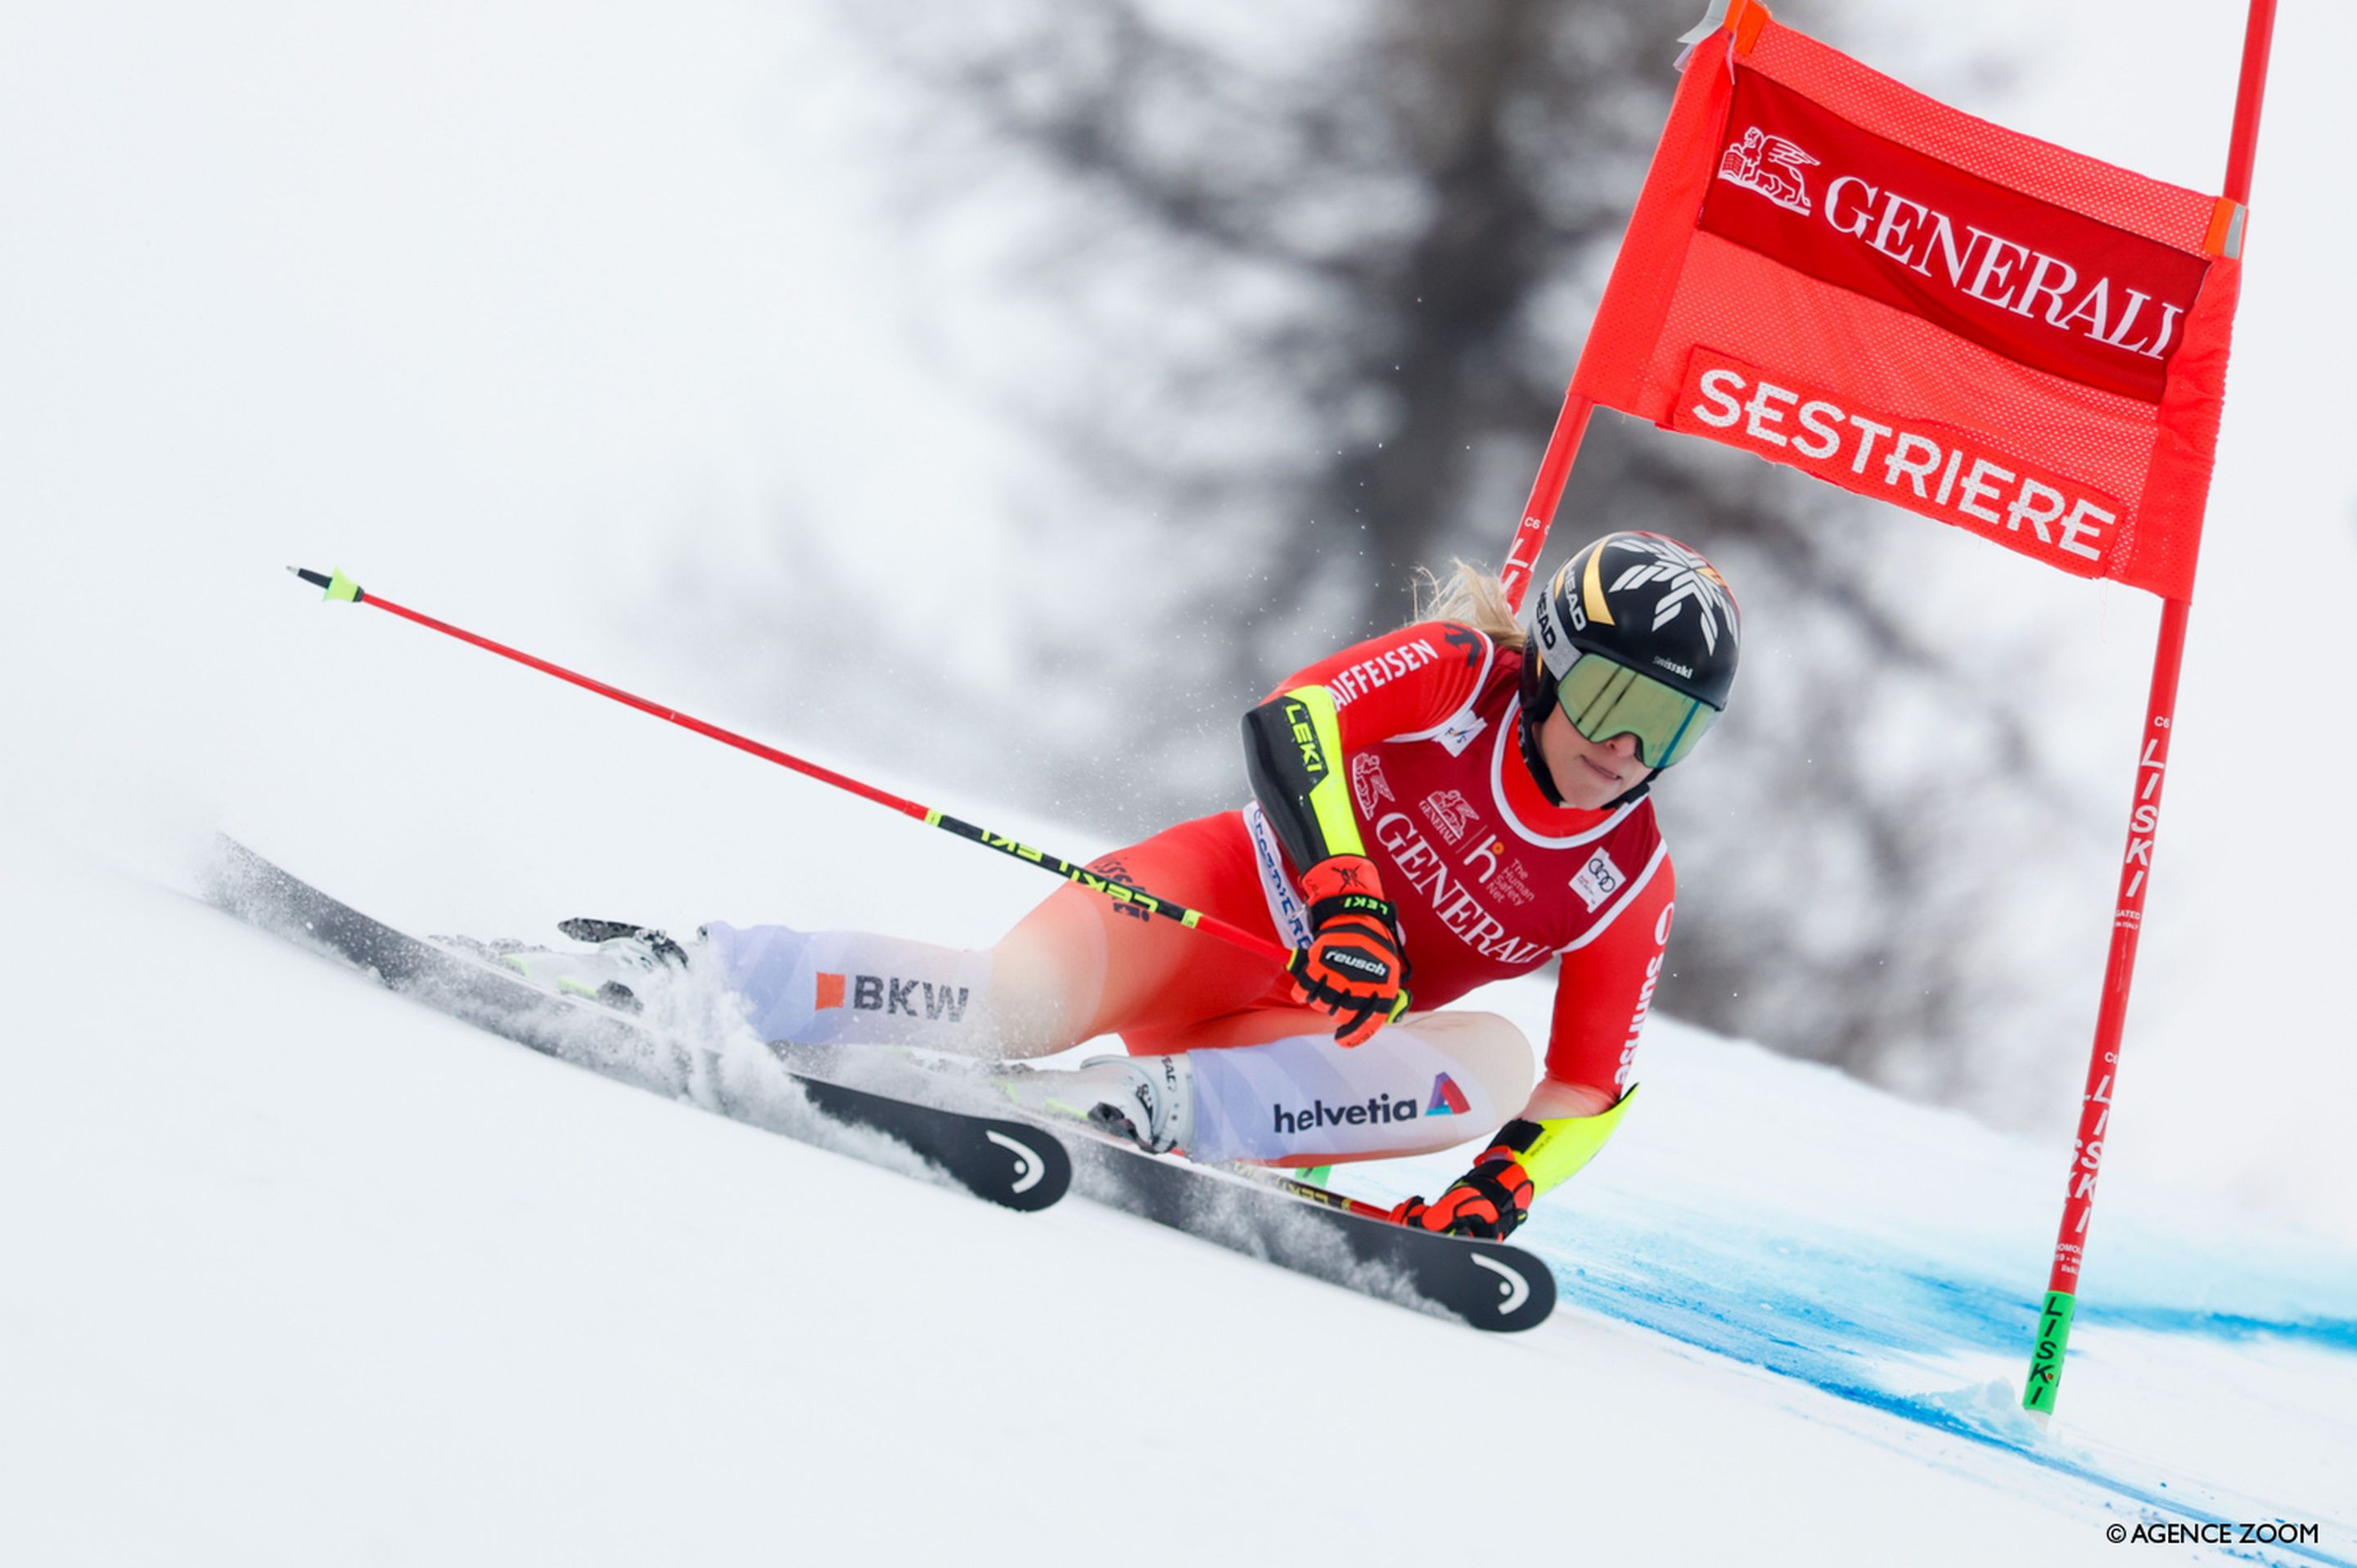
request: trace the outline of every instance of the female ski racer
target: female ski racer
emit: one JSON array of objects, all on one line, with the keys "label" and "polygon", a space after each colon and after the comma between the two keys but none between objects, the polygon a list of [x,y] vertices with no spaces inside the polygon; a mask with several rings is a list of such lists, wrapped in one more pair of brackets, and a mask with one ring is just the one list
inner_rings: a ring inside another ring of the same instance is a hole
[{"label": "female ski racer", "polygon": [[[1656,533],[1613,532],[1575,554],[1518,625],[1496,580],[1460,564],[1429,618],[1343,650],[1291,675],[1243,719],[1249,805],[1177,825],[1094,862],[1092,870],[1270,937],[1293,953],[1280,965],[1072,885],[1056,891],[989,950],[952,950],[885,935],[710,923],[692,950],[633,927],[590,955],[511,949],[500,956],[532,976],[633,1004],[625,978],[683,964],[720,981],[763,1038],[809,1044],[893,1043],[1007,1060],[1044,1056],[1100,1036],[1118,1036],[1131,1055],[1093,1058],[1074,1070],[1009,1069],[1001,1083],[1030,1108],[1089,1117],[1157,1152],[1297,1166],[1426,1153],[1498,1129],[1471,1167],[1435,1200],[1408,1199],[1393,1217],[1436,1230],[1501,1238],[1603,1145],[1630,1105],[1629,1072],[1672,927],[1674,878],[1647,792],[1655,774],[1686,757],[1724,708],[1738,664],[1738,611],[1724,579],[1698,553]],[[1530,1042],[1503,1016],[1447,1008],[1470,990],[1560,959],[1552,1027],[1535,1082]]]}]

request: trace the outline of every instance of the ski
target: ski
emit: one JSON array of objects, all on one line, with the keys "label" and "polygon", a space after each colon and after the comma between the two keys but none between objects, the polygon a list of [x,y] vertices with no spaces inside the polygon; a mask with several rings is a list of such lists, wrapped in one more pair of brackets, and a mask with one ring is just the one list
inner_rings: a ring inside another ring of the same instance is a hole
[{"label": "ski", "polygon": [[1064,1196],[1073,1173],[1070,1153],[1053,1134],[1025,1121],[915,1102],[824,1079],[750,1050],[740,1060],[703,1044],[662,1034],[614,1009],[549,993],[508,972],[396,929],[337,900],[223,835],[207,892],[210,903],[258,928],[344,960],[404,996],[549,1056],[777,1133],[882,1165],[908,1168],[914,1160],[937,1167],[976,1196],[1019,1211],[1044,1209]]},{"label": "ski", "polygon": [[[1053,1133],[1074,1150],[1072,1191],[1082,1197],[1299,1273],[1421,1311],[1449,1316],[1483,1332],[1520,1332],[1543,1324],[1556,1304],[1556,1283],[1544,1262],[1518,1247],[1403,1227],[1348,1197],[1260,1167],[1198,1165],[1175,1155],[1156,1155],[1082,1122],[1036,1117],[1017,1107],[1014,1113]],[[919,1065],[904,1054],[772,1043],[782,1061],[899,1098],[972,1106],[1000,1098],[995,1090],[955,1064]]]},{"label": "ski", "polygon": [[1341,1197],[1299,1184],[1153,1155],[1091,1133],[1078,1138],[1074,1190],[1086,1197],[1309,1276],[1411,1307],[1437,1310],[1480,1331],[1516,1332],[1535,1327],[1551,1314],[1556,1298],[1554,1277],[1542,1260],[1512,1245],[1429,1232],[1351,1210]]},{"label": "ski", "polygon": [[[889,1166],[921,1159],[978,1196],[1017,1209],[1044,1209],[1068,1191],[1299,1273],[1491,1332],[1520,1332],[1545,1321],[1556,1300],[1547,1265],[1522,1249],[1397,1226],[1334,1194],[1259,1168],[1211,1166],[1152,1155],[1082,1123],[1032,1118],[968,1071],[919,1067],[899,1052],[773,1045],[751,1065],[700,1043],[662,1033],[614,1009],[546,991],[518,975],[374,920],[224,836],[208,892],[210,902],[251,924],[359,967],[398,993],[542,1053],[766,1129]],[[881,1134],[885,1146],[845,1133]]]}]

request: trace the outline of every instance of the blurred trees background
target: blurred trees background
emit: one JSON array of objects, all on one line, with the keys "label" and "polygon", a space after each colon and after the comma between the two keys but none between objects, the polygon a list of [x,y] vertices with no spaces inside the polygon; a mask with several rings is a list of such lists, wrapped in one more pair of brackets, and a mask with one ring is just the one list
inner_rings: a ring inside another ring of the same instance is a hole
[{"label": "blurred trees background", "polygon": [[[933,323],[974,393],[1011,412],[1056,455],[1060,484],[1020,503],[1021,696],[980,682],[953,703],[997,740],[966,778],[1125,837],[1242,799],[1233,717],[1290,667],[1406,618],[1413,570],[1461,556],[1495,568],[1510,538],[1674,87],[1675,38],[1699,7],[1645,0],[1366,0],[1352,5],[1184,6],[1145,0],[996,0],[971,7],[862,5],[850,23],[912,90],[890,154],[912,245],[961,254],[1002,287],[985,322]],[[1936,531],[1738,455],[1599,413],[1563,505],[1542,578],[1580,541],[1608,528],[1657,529],[1696,544],[1727,571],[1746,613],[1746,659],[1728,722],[1656,795],[1681,872],[1679,933],[1661,1004],[1678,1015],[1938,1098],[1987,1089],[1993,1059],[2071,1058],[2089,1023],[2100,944],[2107,814],[2054,775],[2031,725],[2032,655],[1931,591]],[[954,674],[909,660],[894,671],[949,703]],[[2088,893],[2020,895],[2026,865]],[[864,600],[846,588],[803,591],[805,605]],[[806,656],[833,634],[805,617]]]}]

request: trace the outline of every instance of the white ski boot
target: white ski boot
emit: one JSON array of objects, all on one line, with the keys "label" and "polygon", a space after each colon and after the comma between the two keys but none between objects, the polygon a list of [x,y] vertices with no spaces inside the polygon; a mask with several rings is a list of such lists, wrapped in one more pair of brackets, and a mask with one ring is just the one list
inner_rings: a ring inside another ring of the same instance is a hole
[{"label": "white ski boot", "polygon": [[1191,1064],[1185,1054],[1140,1058],[1112,1056],[1090,1058],[1074,1069],[1043,1069],[1001,1072],[996,1080],[1011,1100],[1033,1112],[1085,1121],[1102,1130],[1128,1137],[1152,1154],[1184,1147],[1192,1137],[1195,1108]]},{"label": "white ski boot", "polygon": [[593,944],[589,951],[563,951],[533,946],[510,939],[480,940],[465,937],[436,937],[437,942],[515,972],[544,989],[593,1001],[633,1015],[644,1012],[647,994],[684,975],[689,968],[689,951],[662,931],[618,921],[574,918],[559,922],[558,930],[576,940]]}]

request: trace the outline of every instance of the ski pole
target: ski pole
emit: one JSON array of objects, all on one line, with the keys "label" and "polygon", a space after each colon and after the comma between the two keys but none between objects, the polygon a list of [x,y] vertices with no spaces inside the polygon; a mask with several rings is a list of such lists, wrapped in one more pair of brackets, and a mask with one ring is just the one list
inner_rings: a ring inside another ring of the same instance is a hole
[{"label": "ski pole", "polygon": [[324,589],[326,600],[370,605],[860,797],[1046,871],[1116,901],[1213,936],[1282,965],[1290,956],[1289,950],[1235,925],[1114,879],[807,760],[366,592],[339,570],[328,575],[292,566],[287,569],[305,582]]},{"label": "ski pole", "polygon": [[1390,1210],[1275,1170],[1255,1171],[1252,1176],[1259,1185],[1356,1216],[1387,1221],[1393,1219]]}]

